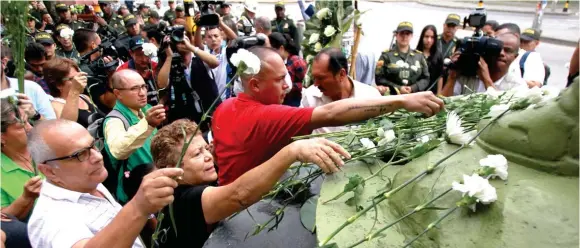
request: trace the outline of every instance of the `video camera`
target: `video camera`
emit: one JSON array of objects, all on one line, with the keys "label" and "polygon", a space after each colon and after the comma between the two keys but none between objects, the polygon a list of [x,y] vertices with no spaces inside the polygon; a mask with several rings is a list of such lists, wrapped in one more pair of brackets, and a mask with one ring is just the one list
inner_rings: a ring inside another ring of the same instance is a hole
[{"label": "video camera", "polygon": [[219,17],[215,12],[215,7],[224,3],[226,1],[196,1],[196,3],[200,10],[200,18],[198,22],[197,21],[197,25],[202,26],[217,26],[219,23]]},{"label": "video camera", "polygon": [[[99,46],[88,53],[84,55],[79,58],[79,64],[88,64],[92,68],[94,73],[99,79],[103,79],[105,83],[108,76],[107,71],[113,70],[117,68],[119,63],[119,55],[114,45],[116,38],[111,37],[103,39]],[[90,56],[96,52],[101,52],[100,56],[97,60],[90,62]],[[111,57],[112,61],[108,63],[104,63],[106,62],[102,59],[107,56]]]},{"label": "video camera", "polygon": [[462,41],[458,50],[461,54],[456,62],[450,65],[450,68],[458,71],[461,75],[468,76],[473,76],[477,75],[478,64],[481,56],[482,56],[488,65],[494,63],[498,58],[503,47],[503,42],[497,39],[490,37],[485,37],[482,35],[481,28],[485,25],[486,19],[486,12],[484,8],[478,8],[466,18],[464,18],[464,27],[467,23],[471,27],[476,27],[473,36],[469,37],[465,37]]},{"label": "video camera", "polygon": [[228,62],[234,73],[238,70],[237,69],[230,61],[231,56],[235,53],[240,49],[248,49],[254,46],[261,46],[265,45],[266,39],[265,35],[257,35],[255,36],[243,36],[239,37],[232,41],[230,45],[226,48],[226,57]]}]

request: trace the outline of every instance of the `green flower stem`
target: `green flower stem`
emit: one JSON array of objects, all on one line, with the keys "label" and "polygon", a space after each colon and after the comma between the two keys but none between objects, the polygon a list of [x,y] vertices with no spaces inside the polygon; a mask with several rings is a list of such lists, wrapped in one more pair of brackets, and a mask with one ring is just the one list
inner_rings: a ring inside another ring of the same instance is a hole
[{"label": "green flower stem", "polygon": [[434,228],[437,225],[443,220],[455,211],[461,207],[458,206],[456,206],[454,207],[446,212],[446,213],[434,222],[433,222],[427,226],[427,228],[422,231],[424,232],[422,232],[414,238],[405,244],[403,247],[404,248],[408,247],[414,242],[430,230]]},{"label": "green flower stem", "polygon": [[343,229],[347,226],[354,222],[354,221],[374,207],[374,206],[387,199],[405,187],[423,176],[431,173],[441,164],[448,159],[466,147],[470,144],[484,131],[493,123],[499,118],[511,110],[508,109],[495,117],[488,123],[473,137],[465,144],[463,145],[435,163],[435,164],[430,166],[426,169],[397,187],[389,191],[384,193],[382,192],[376,196],[376,201],[371,205],[358,212],[347,220],[320,243],[320,246],[324,245],[327,243]]},{"label": "green flower stem", "polygon": [[394,225],[414,214],[423,210],[434,202],[442,197],[448,193],[453,189],[451,188],[448,189],[428,202],[424,204],[418,206],[403,216],[394,221],[390,223],[384,227],[368,235],[364,238],[349,246],[347,247],[350,248],[355,247],[365,242],[369,241],[383,232]]}]

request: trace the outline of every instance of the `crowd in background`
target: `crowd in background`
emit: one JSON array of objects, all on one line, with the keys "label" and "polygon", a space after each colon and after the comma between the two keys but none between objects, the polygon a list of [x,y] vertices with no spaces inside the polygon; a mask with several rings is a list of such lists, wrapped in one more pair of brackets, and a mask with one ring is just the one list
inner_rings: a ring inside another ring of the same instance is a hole
[{"label": "crowd in background", "polygon": [[[344,125],[401,109],[432,115],[443,109],[443,101],[437,96],[453,96],[485,91],[490,88],[505,90],[545,86],[551,71],[535,48],[540,44],[541,30],[523,29],[512,23],[486,22],[481,31],[485,37],[497,39],[503,44],[497,56],[478,59],[472,75],[459,70],[462,41],[454,35],[461,25],[459,15],[449,14],[444,22],[422,27],[418,44],[409,44],[416,30],[411,22],[401,22],[395,31],[396,42],[377,59],[362,54],[352,63],[339,48],[324,48],[309,65],[302,56],[297,22],[287,16],[284,2],[274,4],[275,19],[270,19],[257,12],[257,2],[247,1],[240,16],[233,15],[231,2],[209,7],[220,16],[214,25],[201,25],[202,16],[196,3],[168,1],[166,6],[156,0],[153,6],[133,5],[133,1],[100,1],[94,6],[30,0],[30,11],[27,17],[28,40],[24,54],[26,69],[23,91],[18,88],[12,50],[7,43],[1,47],[1,82],[2,180],[1,184],[2,244],[8,247],[101,247],[114,246],[149,247],[157,221],[157,212],[172,201],[180,235],[173,234],[168,217],[161,222],[167,237],[156,247],[173,247],[186,243],[201,248],[218,222],[260,200],[271,188],[291,164],[297,161],[315,163],[328,173],[335,172],[350,155],[338,145],[323,138],[291,142],[293,136],[346,130]],[[231,87],[226,87],[237,71],[228,60],[228,50],[246,37],[255,37],[261,44],[247,49],[261,60],[260,73],[240,76]],[[571,60],[568,86],[578,75],[578,46]],[[314,5],[299,1],[304,22],[315,13]],[[211,122],[202,122],[202,118],[217,98],[217,108],[210,110]],[[182,160],[179,156],[184,142],[193,137]],[[310,65],[312,86],[303,88]],[[351,63],[356,64],[356,78],[348,77]],[[189,7],[196,12],[188,15]]]}]

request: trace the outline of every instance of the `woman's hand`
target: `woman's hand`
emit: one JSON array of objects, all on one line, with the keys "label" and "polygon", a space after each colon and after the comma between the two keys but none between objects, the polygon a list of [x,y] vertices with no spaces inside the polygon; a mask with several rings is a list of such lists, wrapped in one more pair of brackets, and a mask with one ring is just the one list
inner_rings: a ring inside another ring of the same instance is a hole
[{"label": "woman's hand", "polygon": [[83,72],[80,72],[71,79],[72,84],[72,88],[75,92],[80,93],[82,93],[87,85],[87,81],[88,81],[87,77],[87,73]]},{"label": "woman's hand", "polygon": [[344,162],[341,156],[347,159],[351,158],[350,154],[342,147],[336,143],[323,138],[314,138],[316,139],[299,140],[291,143],[291,151],[298,161],[306,163],[314,163],[320,167],[325,173],[331,173],[339,171],[339,167],[343,167]]},{"label": "woman's hand", "polygon": [[30,201],[34,201],[39,195],[41,188],[42,184],[42,180],[40,176],[35,176],[27,181],[24,186],[23,198]]},{"label": "woman's hand", "polygon": [[29,117],[33,117],[37,112],[34,107],[31,100],[30,99],[27,95],[20,93],[16,93],[16,97],[18,98],[18,107]]}]

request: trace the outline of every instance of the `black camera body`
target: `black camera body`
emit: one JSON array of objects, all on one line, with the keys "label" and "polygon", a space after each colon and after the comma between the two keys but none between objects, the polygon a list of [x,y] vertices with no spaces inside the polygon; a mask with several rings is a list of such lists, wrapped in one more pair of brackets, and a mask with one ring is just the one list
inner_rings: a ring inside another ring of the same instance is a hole
[{"label": "black camera body", "polygon": [[230,45],[226,48],[226,57],[229,64],[232,69],[234,75],[237,70],[237,69],[230,61],[231,56],[235,53],[240,49],[248,49],[254,46],[261,46],[265,45],[266,39],[268,37],[266,37],[258,35],[256,36],[243,36],[239,37],[232,41]]},{"label": "black camera body", "polygon": [[[226,1],[196,1],[196,3],[200,10],[200,18],[198,22],[197,21],[197,25],[202,26],[217,26],[219,23],[219,17],[215,12],[215,7],[224,3]],[[209,7],[211,6],[212,8]]]},{"label": "black camera body", "polygon": [[466,18],[464,18],[464,25],[468,24],[470,26],[476,28],[472,37],[466,37],[462,40],[458,51],[461,53],[457,61],[449,67],[452,69],[456,69],[462,76],[476,76],[477,74],[478,65],[480,58],[484,59],[488,65],[494,63],[498,58],[503,48],[503,42],[497,39],[490,37],[485,37],[482,35],[481,28],[485,25],[486,19],[486,13],[484,8],[478,8]]}]

